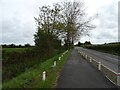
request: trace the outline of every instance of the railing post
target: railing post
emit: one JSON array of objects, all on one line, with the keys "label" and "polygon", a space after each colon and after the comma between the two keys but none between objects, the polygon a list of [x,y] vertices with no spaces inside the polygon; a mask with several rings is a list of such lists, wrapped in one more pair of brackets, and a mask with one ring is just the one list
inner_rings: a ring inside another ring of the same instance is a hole
[{"label": "railing post", "polygon": [[118,73],[117,76],[117,85],[120,86],[120,73]]},{"label": "railing post", "polygon": [[85,57],[87,60],[87,55]]},{"label": "railing post", "polygon": [[92,58],[90,56],[90,62],[92,62]]},{"label": "railing post", "polygon": [[81,54],[83,57],[83,52]]},{"label": "railing post", "polygon": [[44,80],[45,82],[46,76],[46,72],[45,70],[42,74],[42,80]]},{"label": "railing post", "polygon": [[101,62],[98,62],[98,70],[101,70]]}]

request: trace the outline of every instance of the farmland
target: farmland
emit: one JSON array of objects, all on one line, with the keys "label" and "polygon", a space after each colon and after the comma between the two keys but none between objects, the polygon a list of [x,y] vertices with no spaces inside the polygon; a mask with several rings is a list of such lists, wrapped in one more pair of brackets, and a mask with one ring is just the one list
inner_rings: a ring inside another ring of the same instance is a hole
[{"label": "farmland", "polygon": [[[3,85],[3,89],[8,88],[51,88],[55,87],[54,84],[55,86],[55,82],[57,78],[57,76],[61,68],[65,62],[70,52],[69,52],[65,54],[59,62],[58,57],[62,55],[62,53],[59,54],[49,59],[42,63],[39,63],[28,69],[24,72],[19,75],[20,76],[15,77],[7,82],[4,82]],[[45,82],[41,80],[41,75],[44,70],[47,72],[47,77]],[[57,66],[55,68],[51,68],[51,65],[53,65],[53,61],[56,60],[57,60]]]},{"label": "farmland", "polygon": [[22,73],[29,69],[30,68],[37,64],[39,64],[54,56],[55,56],[64,51],[65,50],[54,50],[53,53],[50,53],[52,54],[48,56],[46,53],[46,55],[37,53],[33,48],[34,47],[31,47],[27,48],[3,48],[2,51],[2,70],[3,68],[2,73],[2,82],[7,82],[13,78],[14,78],[18,76]]},{"label": "farmland", "polygon": [[2,51],[5,52],[14,52],[12,51],[18,52],[22,52],[26,49],[28,48],[2,48]]}]

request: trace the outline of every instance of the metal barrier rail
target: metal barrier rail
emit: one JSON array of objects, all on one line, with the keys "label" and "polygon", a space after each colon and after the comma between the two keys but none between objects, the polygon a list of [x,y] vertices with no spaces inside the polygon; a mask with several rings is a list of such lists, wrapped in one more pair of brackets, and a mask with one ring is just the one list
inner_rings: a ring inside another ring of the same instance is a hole
[{"label": "metal barrier rail", "polygon": [[78,49],[78,54],[79,52],[81,56],[82,56],[91,63],[94,67],[99,68],[97,69],[104,73],[105,76],[114,84],[118,86],[120,86],[120,73],[118,73],[109,68],[100,62],[96,60],[91,57],[90,57],[84,53],[79,51]]}]

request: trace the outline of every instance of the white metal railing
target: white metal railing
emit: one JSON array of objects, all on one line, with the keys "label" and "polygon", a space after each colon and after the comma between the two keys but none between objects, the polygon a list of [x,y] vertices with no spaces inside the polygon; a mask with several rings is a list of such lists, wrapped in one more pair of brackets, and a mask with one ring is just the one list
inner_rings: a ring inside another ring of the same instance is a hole
[{"label": "white metal railing", "polygon": [[105,76],[113,83],[118,86],[120,86],[120,73],[118,73],[109,68],[102,63],[96,60],[91,57],[90,57],[86,54],[82,52],[81,53],[79,49],[78,52],[78,54],[79,52],[81,56],[82,56],[96,67],[99,68],[97,69],[104,73]]}]

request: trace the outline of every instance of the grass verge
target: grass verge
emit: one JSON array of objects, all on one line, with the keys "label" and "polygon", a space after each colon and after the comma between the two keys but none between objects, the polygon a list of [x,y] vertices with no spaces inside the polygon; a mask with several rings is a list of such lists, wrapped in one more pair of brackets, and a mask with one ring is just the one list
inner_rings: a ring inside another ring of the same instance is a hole
[{"label": "grass verge", "polygon": [[[40,64],[36,65],[33,67],[29,69],[28,70],[17,77],[12,79],[12,80],[9,81],[4,83],[3,84],[2,88],[4,89],[9,88],[53,88],[56,80],[57,79],[57,75],[59,71],[67,59],[67,58],[69,55],[70,51],[69,51],[61,58],[60,62],[58,59],[60,55],[61,57],[62,53]],[[42,80],[42,72],[45,71],[47,72],[47,76],[45,81]],[[58,61],[57,62],[57,66],[53,68],[50,67],[53,65],[54,60]]]},{"label": "grass verge", "polygon": [[22,52],[26,50],[27,49],[29,48],[2,48],[2,51],[9,52],[14,52],[12,51],[18,52]]}]

